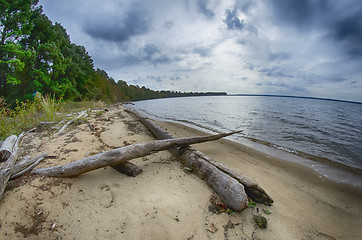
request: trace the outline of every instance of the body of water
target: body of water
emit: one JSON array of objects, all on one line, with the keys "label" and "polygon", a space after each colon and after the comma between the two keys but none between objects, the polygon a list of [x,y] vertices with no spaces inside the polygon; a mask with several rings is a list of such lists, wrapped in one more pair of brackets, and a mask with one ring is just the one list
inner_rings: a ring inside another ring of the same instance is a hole
[{"label": "body of water", "polygon": [[191,97],[151,100],[135,102],[133,108],[159,120],[170,120],[194,126],[216,132],[223,132],[237,130],[244,130],[239,135],[233,136],[234,140],[252,147],[261,149],[265,146],[318,162],[325,162],[334,163],[361,170],[362,166],[362,104],[336,101],[300,98],[286,97],[254,96],[208,96],[204,97]]}]

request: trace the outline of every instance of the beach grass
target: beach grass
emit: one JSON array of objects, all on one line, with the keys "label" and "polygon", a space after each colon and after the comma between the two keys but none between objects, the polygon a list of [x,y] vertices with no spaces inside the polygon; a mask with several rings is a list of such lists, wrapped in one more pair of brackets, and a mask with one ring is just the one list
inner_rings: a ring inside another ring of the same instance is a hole
[{"label": "beach grass", "polygon": [[0,140],[4,140],[11,135],[17,135],[35,127],[41,122],[57,122],[67,117],[67,114],[81,111],[87,109],[103,108],[106,105],[100,101],[83,101],[81,102],[65,101],[58,100],[51,96],[47,95],[44,96],[37,92],[33,101],[17,102],[15,108],[10,108],[10,107],[3,98],[0,98]]}]

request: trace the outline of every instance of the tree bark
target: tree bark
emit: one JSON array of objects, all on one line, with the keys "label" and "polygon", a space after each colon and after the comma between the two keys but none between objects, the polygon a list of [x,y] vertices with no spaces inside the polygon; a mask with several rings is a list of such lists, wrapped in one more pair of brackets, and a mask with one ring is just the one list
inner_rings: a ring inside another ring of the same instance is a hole
[{"label": "tree bark", "polygon": [[[218,169],[222,172],[230,176],[243,185],[248,196],[254,201],[258,203],[262,203],[266,205],[270,205],[274,202],[272,198],[267,194],[265,190],[258,185],[255,181],[248,177],[214,160],[202,153],[190,147],[179,149],[173,149],[172,153],[180,158],[183,163],[188,167],[193,169],[198,166],[198,164],[204,167],[199,167],[201,172],[199,174],[196,170],[195,174],[203,178],[203,174],[204,174],[207,165],[212,165]],[[159,127],[152,122],[133,110],[126,109],[126,111],[134,115],[154,134],[157,139],[171,139],[174,137],[163,129]],[[227,199],[221,199],[227,203]],[[218,185],[214,188],[218,190]],[[211,166],[210,169],[214,169]],[[206,182],[210,185],[208,181]]]},{"label": "tree bark", "polygon": [[13,151],[13,149],[17,139],[17,136],[13,135],[12,135],[7,138],[6,139],[3,143],[0,148],[0,162],[6,161],[11,155]]},{"label": "tree bark", "polygon": [[162,140],[158,140],[135,144],[119,148],[109,151],[90,156],[86,158],[64,165],[39,169],[32,170],[31,173],[45,176],[58,177],[76,177],[82,174],[96,169],[121,163],[131,159],[145,156],[157,151],[167,150],[171,148],[187,146],[191,144],[199,143],[216,140],[235,133],[237,132],[231,132],[229,133],[225,133],[206,136],[174,139]]}]

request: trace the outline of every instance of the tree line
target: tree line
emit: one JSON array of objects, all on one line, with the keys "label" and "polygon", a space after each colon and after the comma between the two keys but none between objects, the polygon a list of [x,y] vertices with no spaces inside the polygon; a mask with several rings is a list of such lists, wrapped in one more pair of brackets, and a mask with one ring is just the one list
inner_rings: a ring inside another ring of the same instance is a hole
[{"label": "tree line", "polygon": [[94,68],[94,62],[84,47],[72,43],[66,29],[58,23],[53,24],[43,12],[38,0],[0,0],[0,97],[4,98],[8,103],[13,104],[16,100],[24,101],[33,99],[36,92],[40,92],[44,95],[48,94],[56,97],[76,101],[85,100],[102,100],[108,102],[144,100],[142,99],[202,95],[226,95],[226,93],[184,93],[172,91],[154,91],[148,88],[131,85],[122,80],[116,81],[103,70]]}]

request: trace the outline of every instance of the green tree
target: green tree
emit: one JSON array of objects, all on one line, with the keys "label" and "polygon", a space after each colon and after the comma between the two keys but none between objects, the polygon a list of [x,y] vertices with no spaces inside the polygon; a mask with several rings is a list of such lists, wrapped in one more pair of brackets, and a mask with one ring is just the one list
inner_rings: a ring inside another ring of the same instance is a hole
[{"label": "green tree", "polygon": [[21,82],[17,75],[22,72],[26,64],[27,59],[32,57],[33,52],[30,50],[25,48],[20,42],[29,35],[33,27],[33,24],[30,17],[35,9],[39,0],[0,0],[0,75],[0,95],[5,95],[6,92],[9,96],[14,93],[12,87],[21,83]]}]

